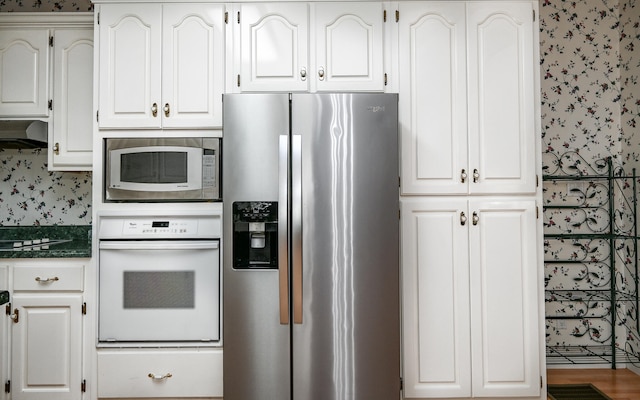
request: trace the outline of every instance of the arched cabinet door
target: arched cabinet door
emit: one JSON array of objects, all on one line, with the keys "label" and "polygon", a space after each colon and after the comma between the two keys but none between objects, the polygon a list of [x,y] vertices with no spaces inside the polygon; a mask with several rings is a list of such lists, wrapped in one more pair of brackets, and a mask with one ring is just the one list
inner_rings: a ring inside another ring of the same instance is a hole
[{"label": "arched cabinet door", "polygon": [[241,91],[308,91],[309,76],[308,53],[308,7],[306,3],[265,3],[263,4],[243,4],[235,21],[240,27],[240,43],[241,65],[236,81]]},{"label": "arched cabinet door", "polygon": [[314,24],[312,35],[315,52],[315,67],[312,73],[318,91],[338,91],[345,90],[382,91],[384,87],[383,54],[383,3],[320,3],[312,5],[312,20]]},{"label": "arched cabinet door", "polygon": [[155,4],[113,4],[100,6],[100,41],[99,124],[100,128],[161,128],[161,32],[162,6]]},{"label": "arched cabinet door", "polygon": [[49,92],[49,80],[48,76],[49,66],[49,29],[0,29],[0,117],[18,116],[23,117],[46,117],[50,114],[48,108]]}]

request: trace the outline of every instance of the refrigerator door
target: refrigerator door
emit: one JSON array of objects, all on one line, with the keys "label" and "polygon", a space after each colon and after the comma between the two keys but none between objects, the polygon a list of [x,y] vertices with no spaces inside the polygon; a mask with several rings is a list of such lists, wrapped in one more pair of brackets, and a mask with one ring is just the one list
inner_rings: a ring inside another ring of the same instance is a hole
[{"label": "refrigerator door", "polygon": [[[292,199],[302,198],[301,207],[292,207],[293,368],[293,399],[298,400],[338,400],[353,399],[386,400],[400,397],[399,221],[397,111],[398,99],[396,94],[343,94],[294,94],[292,104]],[[296,161],[297,153],[301,153],[301,162]]]},{"label": "refrigerator door", "polygon": [[[287,182],[287,150],[286,145],[289,132],[289,94],[233,94],[224,96],[223,184],[224,256],[223,286],[224,314],[223,320],[224,372],[224,400],[239,400],[290,399],[290,326],[282,323],[281,306],[284,311],[284,318],[288,317],[288,292],[281,293],[280,286],[283,277],[286,290],[287,279],[286,212],[281,212],[280,190],[279,185]],[[285,240],[279,246],[276,265],[284,265],[284,277],[278,268],[262,263],[264,259],[257,256],[255,265],[244,261],[245,268],[236,268],[234,263],[240,257],[234,257],[234,243],[239,246],[247,245],[256,250],[266,250],[269,231],[267,219],[260,221],[245,211],[245,219],[255,221],[241,226],[244,221],[236,220],[237,230],[243,232],[234,232],[234,203],[237,210],[247,210],[253,207],[258,215],[267,208],[272,216],[277,211],[279,236]],[[256,235],[252,236],[247,233],[248,226],[258,226]],[[284,304],[279,300],[284,296]],[[286,193],[284,205],[286,211]],[[264,232],[258,232],[264,226]],[[234,234],[239,234],[235,241]]]}]

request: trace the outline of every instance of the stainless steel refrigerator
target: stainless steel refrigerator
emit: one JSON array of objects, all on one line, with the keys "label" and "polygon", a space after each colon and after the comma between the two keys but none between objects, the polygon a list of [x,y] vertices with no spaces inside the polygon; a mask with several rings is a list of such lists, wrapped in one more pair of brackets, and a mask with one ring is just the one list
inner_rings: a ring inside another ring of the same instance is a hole
[{"label": "stainless steel refrigerator", "polygon": [[324,94],[232,94],[224,96],[223,173],[224,240],[223,297],[224,400],[392,400],[400,397],[399,212],[399,200],[397,94],[328,93]]}]

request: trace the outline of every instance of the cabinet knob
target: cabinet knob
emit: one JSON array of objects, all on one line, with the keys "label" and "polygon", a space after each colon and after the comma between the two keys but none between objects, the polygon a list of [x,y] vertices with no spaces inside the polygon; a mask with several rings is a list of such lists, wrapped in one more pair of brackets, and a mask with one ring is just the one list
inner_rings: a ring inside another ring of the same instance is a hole
[{"label": "cabinet knob", "polygon": [[476,183],[478,182],[479,178],[479,174],[478,169],[474,169],[473,172],[473,182]]},{"label": "cabinet knob", "polygon": [[152,115],[153,117],[157,117],[158,107],[157,103],[153,103],[152,107],[151,108]]},{"label": "cabinet knob", "polygon": [[466,224],[467,220],[467,218],[464,212],[461,212],[460,215],[460,222],[463,227]]},{"label": "cabinet knob", "polygon": [[473,225],[477,225],[479,221],[479,217],[477,212],[473,212],[472,217],[472,223]]},{"label": "cabinet knob", "polygon": [[165,117],[169,117],[170,113],[170,107],[168,103],[167,102],[164,106],[163,110],[164,110]]},{"label": "cabinet knob", "polygon": [[59,155],[60,145],[59,147],[59,142],[56,142],[53,147],[53,151],[55,155]]},{"label": "cabinet knob", "polygon": [[14,311],[14,312],[10,317],[14,323],[18,323],[19,321],[19,310],[16,308]]},{"label": "cabinet knob", "polygon": [[323,82],[325,74],[324,67],[321,66],[318,71],[319,80]]},{"label": "cabinet knob", "polygon": [[461,183],[465,183],[468,176],[465,169],[462,169],[461,171],[460,180],[461,178]]},{"label": "cabinet knob", "polygon": [[150,378],[153,380],[158,381],[167,379],[171,377],[172,377],[172,375],[171,373],[167,373],[160,376],[157,375],[153,373],[149,373],[148,376]]},{"label": "cabinet knob", "polygon": [[306,68],[303,67],[300,71],[300,76],[302,81],[305,81],[307,76],[307,73]]}]

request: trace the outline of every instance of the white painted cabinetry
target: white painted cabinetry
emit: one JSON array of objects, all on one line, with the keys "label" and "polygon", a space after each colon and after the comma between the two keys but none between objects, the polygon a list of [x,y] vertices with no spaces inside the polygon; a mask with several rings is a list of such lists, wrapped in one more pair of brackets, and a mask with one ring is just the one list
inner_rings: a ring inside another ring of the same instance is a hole
[{"label": "white painted cabinetry", "polygon": [[50,131],[48,160],[50,170],[92,170],[93,120],[93,27],[81,29],[63,29],[54,31],[53,42],[53,117],[52,123],[53,127]]},{"label": "white painted cabinetry", "polygon": [[48,170],[91,170],[92,158],[93,99],[93,13],[27,13],[0,14],[0,119],[37,119],[48,123]]},{"label": "white painted cabinetry", "polygon": [[128,3],[99,5],[100,65],[99,84],[99,125],[100,129],[121,128],[218,128],[222,126],[222,94],[224,90],[224,4],[186,4]]},{"label": "white painted cabinetry", "polygon": [[515,198],[476,198],[468,200],[461,198],[411,198],[402,200],[404,346],[405,370],[405,396],[429,398],[454,397],[528,397],[540,395],[540,367],[538,283],[535,200]]},{"label": "white painted cabinetry", "polygon": [[383,54],[384,12],[383,3],[355,2],[335,3],[274,3],[240,4],[235,21],[239,28],[240,41],[236,41],[236,51],[239,55],[239,64],[237,68],[236,84],[240,91],[382,91],[384,87]]},{"label": "white painted cabinetry", "polygon": [[37,28],[33,29],[20,27],[1,27],[0,32],[0,117],[47,117],[49,113],[48,105],[49,95],[49,29]]},{"label": "white painted cabinetry", "polygon": [[13,268],[13,283],[11,325],[11,400],[78,400],[82,398],[82,352],[84,265],[76,262],[25,262],[16,262]]},{"label": "white painted cabinetry", "polygon": [[398,2],[398,77],[401,144],[401,214],[402,236],[404,398],[545,398],[541,385],[544,373],[542,327],[541,223],[537,216],[541,190],[537,183],[540,172],[539,120],[537,65],[536,1],[436,1],[432,2]]},{"label": "white painted cabinetry", "polygon": [[[0,400],[4,400],[8,398],[8,394],[5,390],[5,385],[9,380],[9,356],[4,356],[0,358]],[[2,319],[0,317],[0,354],[5,355],[9,355],[8,342],[9,339],[8,334],[8,329],[9,319],[4,314]],[[5,264],[0,264],[0,290],[9,290],[9,266]],[[8,302],[7,304],[0,306],[0,312],[6,314],[5,310],[11,310],[11,306]]]},{"label": "white painted cabinetry", "polygon": [[536,190],[535,75],[535,31],[532,2],[400,2],[399,41],[400,122],[402,141],[402,194],[508,194],[512,193],[535,194]]}]

